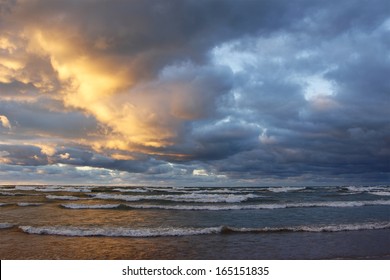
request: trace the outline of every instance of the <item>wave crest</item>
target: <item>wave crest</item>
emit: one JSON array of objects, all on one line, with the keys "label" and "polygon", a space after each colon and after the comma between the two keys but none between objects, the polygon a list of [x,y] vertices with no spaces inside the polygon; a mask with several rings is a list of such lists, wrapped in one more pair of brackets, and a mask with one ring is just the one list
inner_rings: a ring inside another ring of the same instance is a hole
[{"label": "wave crest", "polygon": [[252,233],[267,233],[290,232],[333,232],[348,231],[367,230],[390,229],[390,222],[376,223],[352,224],[321,225],[284,227],[244,228],[240,228],[225,226],[198,228],[176,228],[172,227],[162,228],[144,228],[138,229],[118,227],[119,228],[97,228],[54,226],[49,227],[19,226],[19,227],[23,232],[31,234],[50,235],[59,235],[79,237],[88,236],[124,237],[148,237],[171,236],[207,235],[212,234]]}]

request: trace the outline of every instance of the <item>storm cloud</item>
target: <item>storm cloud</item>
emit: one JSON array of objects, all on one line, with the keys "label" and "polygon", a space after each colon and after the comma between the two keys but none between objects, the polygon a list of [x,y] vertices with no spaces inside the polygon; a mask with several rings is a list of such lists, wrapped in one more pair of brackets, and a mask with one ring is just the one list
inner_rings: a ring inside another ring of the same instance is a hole
[{"label": "storm cloud", "polygon": [[386,0],[364,1],[314,1],[220,0],[194,1],[190,0],[106,1],[19,0],[0,2],[0,182],[138,184],[208,185],[343,184],[387,184],[390,179],[390,83],[388,78],[390,71],[390,4]]}]

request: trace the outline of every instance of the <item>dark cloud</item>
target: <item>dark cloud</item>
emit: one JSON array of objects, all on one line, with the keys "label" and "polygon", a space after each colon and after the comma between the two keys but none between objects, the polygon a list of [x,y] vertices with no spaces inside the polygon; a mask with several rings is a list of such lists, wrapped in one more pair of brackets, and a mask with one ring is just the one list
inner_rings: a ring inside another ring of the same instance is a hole
[{"label": "dark cloud", "polygon": [[6,101],[2,101],[0,104],[0,111],[7,116],[12,125],[12,129],[10,137],[30,139],[34,138],[38,139],[48,137],[67,139],[81,138],[98,133],[98,125],[95,119],[90,116],[86,115],[81,112],[73,112],[55,111],[55,106],[59,106],[60,109],[62,104],[57,104],[51,100],[39,99],[37,103]]},{"label": "dark cloud", "polygon": [[23,5],[15,6],[15,13],[22,24],[26,22],[33,26],[45,26],[48,34],[62,30],[62,36],[65,36],[85,52],[91,52],[97,55],[106,55],[112,59],[127,59],[137,70],[136,74],[140,77],[149,77],[158,73],[165,65],[184,60],[205,62],[207,51],[221,42],[248,35],[271,33],[286,27],[307,12],[307,1],[298,1],[291,3],[284,1],[262,1],[250,0],[238,2],[234,0],[220,1],[203,1],[181,0],[163,1],[159,0],[145,1],[140,0],[134,1],[66,1],[36,0],[23,2]]},{"label": "dark cloud", "polygon": [[[10,126],[0,126],[0,174],[8,180],[23,180],[22,167],[31,170],[31,180],[64,180],[68,176],[80,181],[125,182],[150,182],[182,184],[217,184],[332,183],[386,183],[390,181],[390,115],[389,110],[390,34],[389,2],[384,0],[366,1],[251,1],[220,0],[210,1],[175,0],[169,1],[72,1],[33,0],[29,1],[1,1],[0,8],[2,33],[0,39],[0,55],[5,59],[0,64],[0,115],[9,120]],[[32,33],[33,39],[20,35],[21,30]]]}]

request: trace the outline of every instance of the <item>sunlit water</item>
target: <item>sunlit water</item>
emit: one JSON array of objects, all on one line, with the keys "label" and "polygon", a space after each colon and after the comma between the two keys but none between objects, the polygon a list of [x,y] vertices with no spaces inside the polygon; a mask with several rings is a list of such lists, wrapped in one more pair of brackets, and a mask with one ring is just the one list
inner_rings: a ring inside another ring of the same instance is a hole
[{"label": "sunlit water", "polygon": [[0,259],[322,259],[355,258],[390,259],[390,186],[358,187],[278,187],[238,188],[116,187],[56,186],[0,186]]}]

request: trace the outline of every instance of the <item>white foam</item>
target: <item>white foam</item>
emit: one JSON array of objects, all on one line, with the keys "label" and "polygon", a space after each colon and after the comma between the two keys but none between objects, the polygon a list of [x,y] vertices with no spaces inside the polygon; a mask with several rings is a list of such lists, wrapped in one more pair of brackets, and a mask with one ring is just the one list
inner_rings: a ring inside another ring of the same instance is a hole
[{"label": "white foam", "polygon": [[120,237],[146,237],[169,236],[177,236],[194,235],[207,234],[218,233],[221,231],[221,227],[202,228],[153,228],[136,229],[119,227],[117,228],[103,228],[67,227],[58,226],[50,227],[43,227],[23,226],[19,226],[20,229],[27,233],[34,234],[64,235],[67,236],[97,236]]},{"label": "white foam", "polygon": [[350,231],[365,230],[386,229],[390,228],[390,222],[384,222],[380,223],[376,222],[378,223],[350,224],[326,225],[316,226],[303,226],[295,228],[292,228],[292,231],[319,232],[331,232]]},{"label": "white foam", "polygon": [[369,192],[369,194],[381,196],[390,196],[390,191],[377,191],[373,192]]},{"label": "white foam", "polygon": [[305,187],[270,187],[266,189],[270,190],[269,191],[277,193],[286,192],[290,192],[304,190],[307,188]]},{"label": "white foam", "polygon": [[11,188],[3,187],[0,186],[0,190],[3,191],[15,191],[16,189],[15,188]]},{"label": "white foam", "polygon": [[71,204],[61,204],[62,207],[72,209],[114,209],[119,207],[121,205],[119,204],[96,204],[92,205],[86,204],[75,204],[69,203]]},{"label": "white foam", "polygon": [[318,202],[313,202],[301,203],[293,204],[295,203],[288,204],[288,207],[341,207],[339,208],[346,207],[359,207],[363,206],[380,205],[390,205],[390,200],[376,200],[374,201],[338,201]]},{"label": "white foam", "polygon": [[50,185],[46,186],[15,186],[15,188],[10,190],[34,191],[39,192],[91,192],[92,187],[88,186],[76,186],[78,187],[70,186],[66,186],[56,185],[48,186]]},{"label": "white foam", "polygon": [[347,189],[347,190],[353,193],[371,192],[381,192],[379,191],[389,192],[390,190],[390,188],[385,186],[349,186],[345,188]]},{"label": "white foam", "polygon": [[0,207],[10,205],[9,203],[0,203]]},{"label": "white foam", "polygon": [[16,196],[17,194],[16,193],[4,192],[0,192],[0,195],[5,196]]},{"label": "white foam", "polygon": [[53,187],[44,187],[36,188],[35,191],[44,192],[73,192],[77,193],[82,192],[82,193],[91,192],[91,189],[88,187],[65,187],[61,186],[57,187],[55,186]]},{"label": "white foam", "polygon": [[390,200],[377,200],[373,201],[341,201],[319,202],[297,203],[283,203],[261,204],[255,204],[217,205],[173,205],[151,204],[130,204],[126,206],[137,209],[153,209],[176,210],[192,210],[197,211],[201,210],[216,211],[239,210],[251,210],[272,209],[295,208],[318,207],[335,207],[339,208],[350,207],[358,207],[376,205],[390,205]]},{"label": "white foam", "polygon": [[321,225],[306,225],[290,227],[274,227],[252,228],[240,228],[224,226],[197,228],[176,228],[172,227],[160,228],[139,228],[109,227],[105,228],[99,227],[77,227],[55,226],[43,226],[39,227],[29,226],[19,226],[20,229],[26,233],[33,234],[61,235],[68,236],[96,236],[119,237],[147,237],[170,236],[206,235],[207,234],[242,233],[266,233],[289,232],[331,232],[350,231],[367,230],[390,229],[390,222],[377,222],[373,223],[345,224]]},{"label": "white foam", "polygon": [[115,191],[122,192],[139,193],[144,193],[149,192],[149,190],[140,188],[114,188],[113,190]]},{"label": "white foam", "polygon": [[208,211],[217,211],[238,210],[250,210],[269,209],[286,208],[286,205],[271,204],[251,205],[156,205],[158,204],[152,205],[145,204],[143,205],[135,205],[127,205],[131,208],[140,209],[153,209],[176,210],[192,210],[197,211],[201,210]]},{"label": "white foam", "polygon": [[22,186],[15,186],[15,190],[19,190],[28,191],[34,190],[38,187],[34,186],[24,186],[20,185]]},{"label": "white foam", "polygon": [[220,202],[229,203],[237,203],[249,200],[247,199],[258,197],[257,195],[251,194],[240,195],[226,194],[203,194],[193,193],[189,194],[169,195],[145,195],[147,196],[139,195],[124,195],[99,193],[97,194],[92,194],[89,196],[99,199],[122,200],[130,202],[130,201],[151,200],[160,200],[180,202],[187,202],[210,203],[222,203]]},{"label": "white foam", "polygon": [[84,199],[79,197],[73,196],[65,196],[51,195],[47,195],[46,197],[47,199],[56,200],[81,200]]},{"label": "white foam", "polygon": [[17,203],[17,205],[22,207],[31,206],[39,206],[43,204],[44,203],[40,203],[26,202],[21,202]]},{"label": "white foam", "polygon": [[306,225],[287,227],[275,227],[253,228],[246,228],[224,227],[222,231],[229,232],[256,233],[279,232],[333,232],[350,231],[367,230],[390,229],[390,222],[372,222],[370,223],[341,224],[321,225]]},{"label": "white foam", "polygon": [[8,223],[0,223],[0,229],[6,229],[11,228],[15,225]]}]

